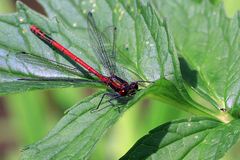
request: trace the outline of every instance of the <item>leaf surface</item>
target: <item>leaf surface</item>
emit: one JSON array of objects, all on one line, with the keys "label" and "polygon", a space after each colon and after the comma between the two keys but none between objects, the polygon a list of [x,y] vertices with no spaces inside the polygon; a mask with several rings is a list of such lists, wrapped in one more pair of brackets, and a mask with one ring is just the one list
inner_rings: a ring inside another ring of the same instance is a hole
[{"label": "leaf surface", "polygon": [[[117,49],[118,47],[117,60],[117,65],[124,73],[129,81],[140,80],[155,80],[160,79],[153,84],[146,88],[141,86],[141,90],[134,97],[130,97],[129,101],[123,100],[115,101],[114,109],[105,98],[101,106],[102,110],[91,114],[89,111],[97,106],[102,96],[103,92],[98,93],[78,103],[70,109],[68,113],[64,116],[49,134],[49,135],[25,149],[22,155],[22,159],[84,159],[88,158],[94,146],[101,137],[118,119],[121,115],[116,108],[120,108],[122,113],[128,108],[138,101],[145,94],[153,94],[164,101],[168,102],[187,110],[191,110],[190,105],[183,97],[184,90],[174,43],[165,21],[157,17],[153,9],[148,5],[143,5],[137,1],[134,2],[134,8],[128,8],[133,5],[124,1],[96,1],[96,7],[94,13],[95,18],[100,29],[113,25],[117,26],[118,30]],[[75,43],[86,40],[86,22],[87,6],[95,6],[91,2],[84,1],[84,4],[80,1],[56,1],[40,0],[41,4],[45,7],[50,19],[57,15],[58,22],[62,24],[63,28],[72,32],[73,38],[61,31],[62,37],[58,39],[57,32],[50,32],[60,43],[64,43],[65,39],[71,40],[72,46],[80,46],[84,43]],[[82,56],[76,52],[77,55],[85,60],[85,56],[89,56],[93,54],[86,44],[85,49],[89,55]],[[86,62],[93,66],[99,65],[92,59],[86,59]],[[47,32],[47,27],[41,26]],[[99,70],[103,72],[102,67],[99,66]],[[196,109],[197,113],[203,113]],[[75,49],[81,51],[81,48]],[[72,12],[70,14],[65,12]]]},{"label": "leaf surface", "polygon": [[179,52],[188,63],[191,69],[197,71],[197,80],[198,80],[196,88],[197,92],[210,101],[214,105],[219,108],[231,109],[235,115],[238,115],[240,103],[239,99],[240,93],[240,76],[239,63],[240,52],[239,18],[239,14],[237,14],[231,18],[227,17],[224,11],[223,3],[212,4],[208,1],[202,1],[200,2],[192,0],[177,0],[167,1],[161,0],[159,1],[153,1],[155,7],[160,15],[167,17],[171,31],[172,31],[176,42],[176,46]]},{"label": "leaf surface", "polygon": [[120,160],[125,160],[129,159],[134,160],[144,159],[159,160],[169,160],[167,159],[175,160],[182,159],[187,160],[198,159],[207,160],[211,160],[220,159],[228,150],[239,138],[240,133],[239,120],[235,120],[227,124],[222,123],[213,119],[201,118],[197,118],[185,119],[168,122],[152,130],[146,135],[139,140]]}]

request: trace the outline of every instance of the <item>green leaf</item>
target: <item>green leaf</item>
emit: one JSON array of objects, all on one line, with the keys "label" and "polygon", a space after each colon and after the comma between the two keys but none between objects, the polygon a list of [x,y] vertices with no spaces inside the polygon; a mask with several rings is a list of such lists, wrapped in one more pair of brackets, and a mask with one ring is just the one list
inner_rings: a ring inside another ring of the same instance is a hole
[{"label": "green leaf", "polygon": [[240,103],[239,98],[240,89],[239,85],[240,81],[240,72],[239,54],[240,49],[239,15],[237,14],[231,18],[226,17],[222,3],[213,5],[208,1],[202,1],[200,4],[193,0],[185,0],[175,1],[177,0],[167,1],[161,0],[159,1],[153,1],[154,4],[159,13],[167,18],[169,22],[169,26],[173,32],[174,37],[176,41],[176,45],[179,52],[189,64],[191,68],[198,72],[197,77],[198,81],[196,89],[194,90],[210,101],[216,108],[222,108],[231,109],[238,116]]},{"label": "green leaf", "polygon": [[63,117],[55,127],[49,134],[48,136],[33,145],[27,147],[25,151],[23,152],[22,159],[85,159],[89,156],[89,152],[92,148],[96,142],[106,130],[110,126],[118,119],[119,115],[118,111],[110,107],[108,103],[106,102],[102,104],[102,108],[107,106],[109,107],[99,112],[93,113],[88,112],[94,108],[99,100],[99,96],[101,96],[101,93],[98,93],[82,101],[75,106]]},{"label": "green leaf", "polygon": [[[100,92],[85,99],[78,103],[74,106],[68,110],[66,114],[50,132],[46,137],[32,145],[26,147],[22,155],[22,159],[87,159],[96,143],[108,129],[110,127],[115,123],[124,112],[126,110],[135,103],[143,96],[147,94],[153,90],[159,90],[160,87],[163,92],[168,88],[170,82],[162,80],[157,83],[159,84],[138,92],[132,99],[127,102],[123,99],[114,107],[106,100],[101,104],[101,110],[93,113],[90,112],[91,109],[96,108],[96,104],[98,104],[104,92]],[[121,112],[117,109],[119,108]]]},{"label": "green leaf", "polygon": [[[129,81],[137,80],[141,79],[146,80],[160,80],[150,87],[138,92],[135,96],[130,98],[128,101],[121,104],[121,101],[114,106],[123,109],[121,113],[136,102],[143,95],[152,93],[156,97],[189,111],[200,114],[204,113],[198,109],[191,109],[190,104],[183,97],[186,92],[184,89],[173,39],[169,32],[165,21],[157,17],[153,9],[149,5],[145,6],[137,1],[132,9],[132,4],[122,1],[116,2],[100,0],[96,2],[96,7],[94,13],[95,18],[100,29],[113,24],[118,27],[118,37],[117,46],[119,50],[117,62],[120,68],[122,67]],[[115,123],[121,114],[111,106],[108,102],[104,102],[100,107],[110,106],[98,112],[91,114],[90,109],[96,107],[102,97],[102,92],[86,99],[75,105],[59,122],[47,137],[26,148],[22,155],[22,159],[72,159],[76,158],[85,159],[88,157],[96,143],[106,131],[110,127]],[[80,1],[53,1],[42,0],[41,3],[45,8],[51,19],[51,15],[57,15],[59,23],[54,24],[50,23],[51,27],[41,26],[41,28],[47,32],[49,30],[53,37],[63,44],[69,39],[72,46],[77,46],[76,50],[83,51],[81,47],[85,47],[86,52],[89,48],[82,43],[74,43],[86,40],[86,21],[87,5],[95,6],[90,2],[79,3]],[[75,53],[94,67],[96,66],[94,58],[88,59],[77,52]],[[64,28],[67,33],[55,29],[53,32],[54,25]],[[26,7],[20,4],[20,9],[24,8],[24,12],[30,12]],[[54,36],[57,33],[63,37]],[[29,18],[33,14],[28,14]],[[91,52],[87,52],[90,57]],[[68,33],[71,29],[72,34]],[[103,69],[99,66],[100,71]],[[65,12],[71,12],[71,14]],[[70,37],[74,35],[74,38]]]},{"label": "green leaf", "polygon": [[[125,111],[135,103],[143,96],[147,94],[153,93],[163,100],[185,110],[191,110],[188,103],[184,100],[183,100],[181,95],[174,85],[170,82],[163,79],[158,81],[151,86],[146,89],[140,91],[133,97],[127,100],[124,98],[118,101],[114,102],[115,106],[113,107],[106,99],[101,105],[101,110],[97,112],[91,113],[90,110],[96,108],[104,92],[100,92],[81,101],[68,110],[67,114],[66,114],[50,132],[46,137],[39,141],[25,148],[22,154],[22,159],[62,159],[66,158],[70,159],[74,159],[78,157],[80,159],[87,159],[91,153],[93,148],[98,141],[102,136],[120,117]],[[197,111],[196,110],[196,114],[201,114],[201,112]],[[118,107],[121,111],[119,113]]]},{"label": "green leaf", "polygon": [[[0,17],[0,38],[0,51],[1,58],[0,69],[1,74],[0,81],[0,93],[6,93],[17,92],[27,90],[60,87],[89,85],[101,87],[101,85],[92,81],[93,77],[84,71],[80,72],[65,65],[72,65],[41,41],[29,31],[29,24],[33,24],[39,27],[94,68],[104,74],[102,66],[97,60],[89,46],[86,21],[86,16],[89,9],[93,12],[99,28],[102,30],[108,26],[115,25],[118,29],[118,36],[117,45],[118,51],[117,64],[126,76],[128,81],[143,80],[158,81],[150,87],[144,88],[135,95],[126,101],[116,101],[114,106],[122,109],[122,113],[129,107],[135,103],[145,94],[151,94],[165,102],[172,104],[185,110],[197,114],[211,115],[221,119],[218,115],[219,111],[210,108],[205,108],[191,99],[186,89],[181,74],[177,54],[171,33],[168,29],[168,24],[165,20],[158,17],[150,5],[143,5],[138,1],[126,1],[122,0],[116,1],[107,0],[91,1],[83,1],[77,0],[73,1],[43,0],[39,0],[50,17],[48,19],[38,14],[19,2],[17,3],[18,13]],[[26,148],[22,155],[22,159],[73,159],[80,158],[84,159],[88,158],[95,144],[101,137],[117,120],[121,114],[105,101],[101,106],[102,110],[96,113],[91,114],[89,110],[97,106],[103,91],[84,100],[72,107],[70,111],[63,117],[47,137]],[[51,78],[53,81],[37,81],[38,78]],[[58,65],[54,62],[45,61],[45,58],[50,59],[64,65]],[[61,79],[76,79],[79,81],[61,81]],[[31,81],[21,80],[21,78],[31,78]],[[28,54],[21,54],[18,52],[27,52]],[[60,78],[60,81],[56,81],[55,78]],[[221,118],[230,121],[226,117]]]},{"label": "green leaf", "polygon": [[[119,66],[125,69],[125,74],[130,75],[131,79],[136,78],[134,79],[155,80],[161,78],[165,78],[169,80],[177,82],[177,79],[180,75],[178,70],[177,58],[173,42],[167,30],[164,22],[156,17],[150,7],[145,9],[145,13],[138,14],[140,8],[140,4],[136,1],[129,2],[121,1],[115,1],[103,0],[95,2],[82,1],[67,1],[60,3],[56,0],[49,1],[47,0],[38,0],[44,7],[49,16],[52,17],[58,16],[59,20],[81,39],[85,39],[83,32],[85,33],[86,29],[86,15],[88,11],[94,11],[95,20],[97,21],[98,27],[103,29],[107,26],[115,25],[118,29],[117,45],[119,49],[118,58]],[[154,17],[151,22],[148,16]],[[77,16],[72,16],[73,14]],[[62,9],[64,5],[64,9]]]},{"label": "green leaf", "polygon": [[[28,90],[50,88],[62,87],[91,85],[92,86],[101,86],[99,83],[93,82],[91,77],[86,77],[86,73],[77,71],[73,66],[58,54],[32,34],[29,29],[29,24],[34,24],[43,28],[46,32],[51,33],[51,36],[60,41],[71,50],[76,51],[78,50],[75,44],[82,44],[81,39],[75,40],[74,38],[68,39],[68,37],[74,37],[72,33],[65,29],[63,25],[59,23],[54,19],[50,21],[37,13],[31,10],[20,2],[18,2],[17,5],[18,12],[14,14],[0,16],[0,63],[0,94],[5,94],[15,92],[20,92]],[[91,56],[83,54],[80,56],[88,62]],[[39,78],[52,78],[52,81],[38,81]],[[30,81],[18,80],[22,78],[33,79],[37,79],[34,81]],[[76,79],[76,81],[63,81],[67,79]],[[62,80],[55,81],[53,80],[58,78]],[[87,47],[85,44],[83,47]],[[25,54],[21,53],[25,51]]]},{"label": "green leaf", "polygon": [[[91,2],[64,1],[66,2],[40,0],[41,4],[43,5],[50,16],[51,21],[31,10],[20,2],[17,3],[18,13],[0,17],[0,21],[4,29],[8,30],[9,39],[0,40],[0,44],[2,57],[0,66],[2,73],[0,79],[0,93],[4,93],[19,92],[27,90],[73,86],[80,86],[89,85],[99,87],[103,85],[92,81],[92,77],[83,70],[79,71],[65,66],[70,64],[63,58],[40,40],[29,31],[29,24],[34,24],[41,27],[41,29],[48,33],[55,39],[75,53],[94,68],[104,73],[102,66],[98,63],[89,46],[86,22],[86,15],[88,10],[94,11],[95,18],[100,29],[104,30],[108,26],[116,25],[118,30],[117,48],[118,46],[117,63],[118,66],[126,76],[128,81],[144,80],[148,80],[152,81],[163,78],[172,82],[185,100],[193,106],[193,110],[201,110],[206,113],[211,115],[212,111],[196,104],[189,96],[184,86],[180,71],[179,64],[173,39],[168,29],[166,21],[158,18],[153,10],[150,6],[142,6],[139,1],[132,2],[116,1],[115,2],[102,0],[95,3]],[[76,81],[63,81],[67,79],[79,79]],[[69,16],[69,11],[77,16]],[[33,79],[31,81],[23,80],[21,78]],[[18,52],[27,52],[24,56]],[[46,62],[45,58],[53,60]],[[6,30],[0,33],[5,34]],[[37,79],[43,79],[43,82]]]},{"label": "green leaf", "polygon": [[200,118],[193,118],[187,119],[174,121],[166,123],[150,131],[148,135],[146,135],[139,140],[120,160],[125,160],[129,159],[134,160],[144,159],[161,160],[165,160],[169,159],[174,160],[182,159],[186,160],[199,159],[204,159],[211,160],[220,159],[233,144],[238,140],[240,133],[240,120],[235,120],[227,124],[222,123],[218,121],[212,119]]}]

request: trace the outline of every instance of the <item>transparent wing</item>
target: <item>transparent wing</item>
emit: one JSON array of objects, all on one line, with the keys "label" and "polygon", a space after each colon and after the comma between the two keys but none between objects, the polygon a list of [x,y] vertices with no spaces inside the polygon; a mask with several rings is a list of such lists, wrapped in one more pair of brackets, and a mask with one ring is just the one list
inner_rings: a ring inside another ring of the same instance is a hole
[{"label": "transparent wing", "polygon": [[43,61],[41,62],[54,64],[58,67],[61,68],[77,73],[81,73],[78,69],[69,65],[64,64],[59,62],[57,62],[53,60],[48,59],[43,57],[37,56],[39,55],[34,55],[29,53],[23,52],[18,52],[16,55],[17,58],[24,61],[28,61],[30,62],[34,60]]},{"label": "transparent wing", "polygon": [[111,62],[111,67],[110,67],[113,73],[116,74],[117,74],[116,59],[116,52],[117,54],[116,47],[117,30],[118,29],[114,26],[108,26],[110,27],[106,27],[103,31],[104,32],[101,32],[105,43],[104,44],[104,45],[106,49],[107,57],[108,57],[110,62]]},{"label": "transparent wing", "polygon": [[[97,27],[95,21],[91,12],[89,12],[88,15],[87,19],[88,25],[89,38],[90,38],[91,45],[97,57],[103,65],[104,67],[108,72],[110,76],[115,75],[116,73],[116,47],[115,43],[116,39],[116,31],[117,31],[116,27],[107,27],[105,32],[101,32]],[[106,31],[107,31],[111,34],[106,34],[108,33]]]}]

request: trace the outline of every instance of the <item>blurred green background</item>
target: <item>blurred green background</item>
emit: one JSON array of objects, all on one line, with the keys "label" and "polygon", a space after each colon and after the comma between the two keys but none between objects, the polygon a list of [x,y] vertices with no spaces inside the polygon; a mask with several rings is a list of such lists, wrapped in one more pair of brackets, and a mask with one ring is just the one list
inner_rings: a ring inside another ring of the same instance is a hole
[{"label": "blurred green background", "polygon": [[[35,91],[5,96],[0,98],[0,160],[13,160],[18,159],[22,149],[27,145],[35,142],[45,136],[48,132],[63,115],[65,110],[83,98],[95,92],[95,89],[85,88],[68,88],[64,89],[59,89],[40,91]],[[93,160],[108,160],[117,159],[127,152],[130,147],[141,137],[146,134],[150,130],[167,121],[179,118],[183,118],[190,117],[191,115],[171,106],[152,100],[150,102],[150,98],[146,97],[126,112],[122,118],[118,121],[116,125],[107,132],[102,140],[98,143],[94,152],[91,158]],[[0,0],[0,14],[10,13],[15,11],[15,0]],[[240,0],[225,0],[225,6],[228,16],[232,16],[240,7]],[[236,144],[223,159],[226,160],[237,160],[239,155],[240,144]],[[43,10],[37,2],[33,0],[22,0],[29,6],[38,11],[43,13]]]}]

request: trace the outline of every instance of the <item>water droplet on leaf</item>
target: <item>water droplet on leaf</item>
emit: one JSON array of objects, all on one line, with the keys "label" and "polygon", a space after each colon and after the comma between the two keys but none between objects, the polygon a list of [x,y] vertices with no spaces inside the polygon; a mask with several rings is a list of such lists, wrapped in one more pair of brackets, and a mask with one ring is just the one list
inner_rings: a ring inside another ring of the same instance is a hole
[{"label": "water droplet on leaf", "polygon": [[77,27],[77,23],[76,22],[72,24],[73,27]]},{"label": "water droplet on leaf", "polygon": [[22,17],[20,17],[18,18],[21,23],[24,22],[24,18]]}]

